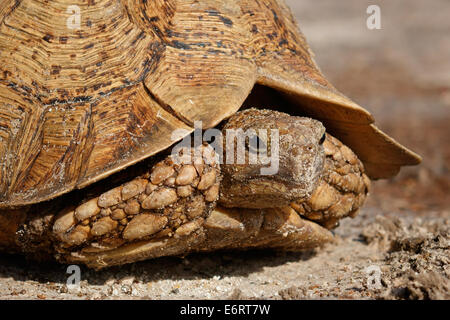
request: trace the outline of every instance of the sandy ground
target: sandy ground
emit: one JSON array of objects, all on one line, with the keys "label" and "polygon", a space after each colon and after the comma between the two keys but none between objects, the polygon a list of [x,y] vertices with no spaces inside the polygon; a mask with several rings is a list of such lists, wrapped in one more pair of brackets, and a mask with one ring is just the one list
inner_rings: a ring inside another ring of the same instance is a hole
[{"label": "sandy ground", "polygon": [[450,3],[445,0],[426,1],[416,0],[375,1],[381,8],[382,30],[367,30],[366,25],[366,7],[374,1],[356,0],[335,1],[331,0],[288,0],[292,7],[323,71],[337,88],[372,112],[381,128],[424,157],[423,165],[405,169],[393,180],[375,182],[368,202],[357,218],[344,220],[336,231],[336,241],[324,248],[302,253],[282,253],[270,251],[228,252],[191,255],[185,258],[166,258],[138,263],[97,272],[81,268],[81,286],[73,288],[67,286],[66,265],[28,263],[23,257],[0,255],[0,299],[228,299],[301,299],[305,298],[362,299],[450,299],[449,239],[450,221],[450,125],[450,40],[448,36]]},{"label": "sandy ground", "polygon": [[21,258],[1,257],[1,276],[0,298],[5,299],[222,299],[371,299],[450,299],[449,239],[450,221],[441,218],[429,219],[407,219],[389,218],[379,215],[373,210],[365,210],[357,219],[345,221],[336,233],[336,242],[322,249],[301,253],[279,253],[271,251],[227,252],[189,256],[185,258],[166,258],[118,267],[99,272],[82,268],[80,287],[67,286],[66,266],[29,264]]}]

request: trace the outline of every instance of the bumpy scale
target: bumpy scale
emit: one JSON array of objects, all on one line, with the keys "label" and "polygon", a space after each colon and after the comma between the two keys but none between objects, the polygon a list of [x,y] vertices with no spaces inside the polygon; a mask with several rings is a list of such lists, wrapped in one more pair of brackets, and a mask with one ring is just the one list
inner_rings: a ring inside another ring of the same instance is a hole
[{"label": "bumpy scale", "polygon": [[[179,237],[190,233],[203,224],[218,199],[220,176],[220,169],[219,164],[209,157],[198,157],[193,165],[189,164],[180,164],[171,156],[156,164],[149,172],[104,193],[97,197],[88,200],[74,208],[68,208],[59,213],[53,226],[53,233],[61,241],[58,250],[62,252],[72,251],[79,246],[85,247],[85,251],[103,250],[119,246],[126,242],[154,238]],[[209,146],[201,146],[201,152],[205,155],[212,150]],[[192,156],[195,157],[195,150],[191,149]]]}]

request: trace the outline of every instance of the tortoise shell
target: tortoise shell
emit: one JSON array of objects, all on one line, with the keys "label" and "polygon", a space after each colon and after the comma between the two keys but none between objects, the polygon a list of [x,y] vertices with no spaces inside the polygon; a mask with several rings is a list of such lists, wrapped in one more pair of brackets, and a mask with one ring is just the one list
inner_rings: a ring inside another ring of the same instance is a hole
[{"label": "tortoise shell", "polygon": [[0,0],[0,208],[35,203],[53,198],[77,188],[82,188],[171,146],[174,142],[170,136],[175,129],[185,129],[186,134],[192,132],[194,121],[203,121],[203,129],[214,126],[234,113],[242,106],[256,84],[275,89],[289,99],[291,106],[289,112],[312,117],[323,122],[329,131],[354,150],[363,162],[370,177],[383,178],[396,174],[401,165],[418,164],[420,158],[377,129],[370,113],[338,92],[322,75],[313,59],[312,54],[289,9],[282,0],[152,0],[36,0],[20,1]]}]

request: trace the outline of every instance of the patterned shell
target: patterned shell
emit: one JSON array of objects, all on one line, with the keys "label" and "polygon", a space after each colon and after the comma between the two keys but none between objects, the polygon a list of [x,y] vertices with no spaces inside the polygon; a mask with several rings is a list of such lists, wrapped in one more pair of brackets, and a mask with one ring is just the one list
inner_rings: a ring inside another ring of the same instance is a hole
[{"label": "patterned shell", "polygon": [[313,117],[324,122],[328,130],[358,153],[372,179],[393,176],[402,165],[417,164],[419,157],[376,129],[371,114],[335,90],[320,72],[313,59],[312,54],[290,11],[281,0],[22,0],[0,0],[0,207],[5,207],[36,203],[88,185],[171,146],[175,142],[170,137],[175,128],[193,132],[193,121],[203,121],[203,129],[214,126],[237,111],[249,95],[256,84],[275,89],[289,99],[291,106],[289,112]]}]

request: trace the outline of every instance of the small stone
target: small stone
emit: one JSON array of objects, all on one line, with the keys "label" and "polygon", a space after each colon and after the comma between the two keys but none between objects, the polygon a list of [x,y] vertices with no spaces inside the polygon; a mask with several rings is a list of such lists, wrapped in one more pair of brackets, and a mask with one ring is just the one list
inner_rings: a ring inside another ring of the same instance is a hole
[{"label": "small stone", "polygon": [[174,174],[175,172],[174,168],[166,165],[164,164],[157,164],[153,170],[151,174],[151,182],[156,185],[160,184],[162,182]]},{"label": "small stone", "polygon": [[148,181],[144,179],[136,179],[123,185],[122,192],[122,197],[123,201],[125,201],[142,193],[146,190],[146,187],[148,183]]},{"label": "small stone", "polygon": [[177,201],[178,197],[177,194],[175,190],[171,188],[162,188],[155,191],[146,198],[142,203],[142,208],[145,209],[159,209],[171,204]]},{"label": "small stone", "polygon": [[120,281],[120,283],[124,285],[128,285],[131,286],[135,280],[135,277],[133,276],[127,276],[123,278]]},{"label": "small stone", "polygon": [[216,173],[214,169],[212,169],[212,170],[204,174],[203,174],[197,187],[200,190],[205,190],[212,186],[215,183],[216,179]]},{"label": "small stone", "polygon": [[122,201],[121,194],[121,189],[122,188],[119,187],[112,189],[101,195],[98,199],[98,206],[105,208],[113,206],[118,204]]},{"label": "small stone", "polygon": [[101,236],[110,232],[114,230],[117,226],[117,222],[113,220],[109,217],[105,217],[100,219],[94,223],[91,230],[91,234],[95,236]]},{"label": "small stone", "polygon": [[195,167],[192,165],[184,165],[179,172],[175,182],[178,185],[183,186],[188,185],[197,177],[197,173]]},{"label": "small stone", "polygon": [[118,209],[114,210],[111,214],[111,219],[116,220],[121,220],[126,217],[126,215],[123,209]]},{"label": "small stone", "polygon": [[100,213],[100,209],[98,205],[97,204],[98,198],[94,198],[82,204],[75,209],[75,216],[78,221],[82,221],[96,215]]},{"label": "small stone", "polygon": [[168,221],[167,217],[151,214],[142,214],[133,218],[128,224],[123,233],[123,238],[127,240],[133,240],[149,236],[161,231],[166,225]]}]

